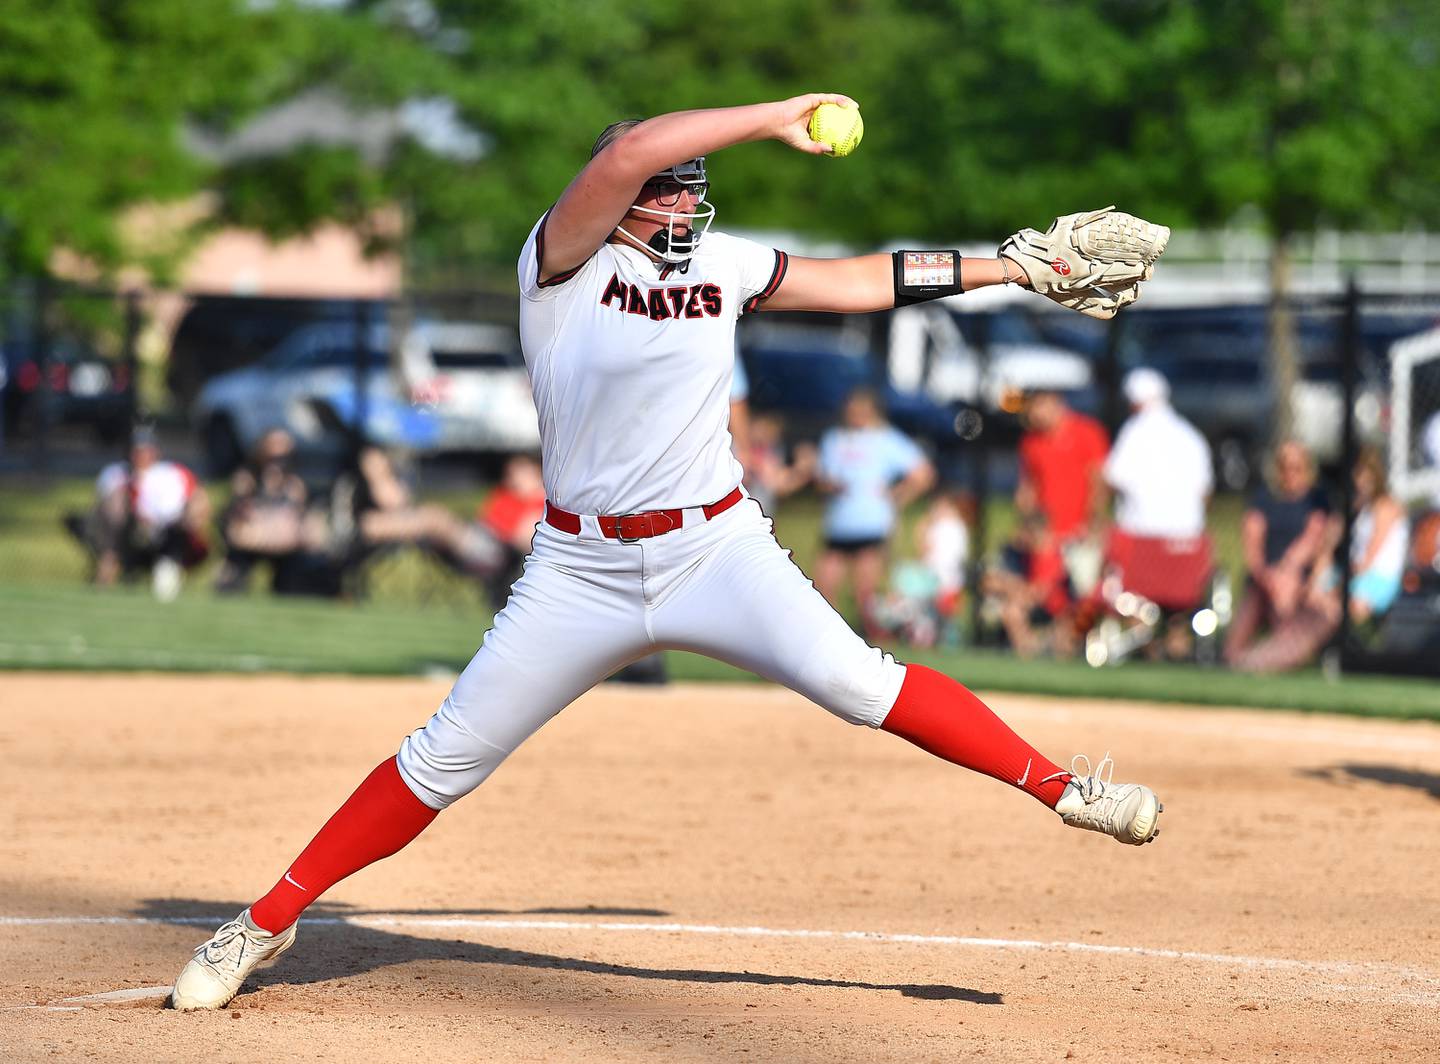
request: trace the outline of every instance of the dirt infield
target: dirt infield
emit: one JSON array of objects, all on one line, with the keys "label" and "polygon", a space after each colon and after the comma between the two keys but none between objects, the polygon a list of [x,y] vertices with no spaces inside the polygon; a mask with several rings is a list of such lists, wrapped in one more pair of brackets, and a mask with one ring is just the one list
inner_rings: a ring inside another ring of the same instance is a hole
[{"label": "dirt infield", "polygon": [[1140,851],[1061,827],[1051,814],[1008,788],[932,759],[889,736],[846,727],[787,692],[764,687],[601,688],[572,707],[404,853],[341,884],[302,923],[298,946],[221,1014],[183,1015],[161,1009],[160,996],[195,943],[265,889],[351,787],[444,697],[444,681],[0,675],[0,1060],[634,1060],[917,1061],[1440,1060],[1440,726],[1283,715],[1107,705],[997,696],[995,708],[1045,751],[1115,752],[1122,777],[1151,781],[1167,804],[1160,841]]}]

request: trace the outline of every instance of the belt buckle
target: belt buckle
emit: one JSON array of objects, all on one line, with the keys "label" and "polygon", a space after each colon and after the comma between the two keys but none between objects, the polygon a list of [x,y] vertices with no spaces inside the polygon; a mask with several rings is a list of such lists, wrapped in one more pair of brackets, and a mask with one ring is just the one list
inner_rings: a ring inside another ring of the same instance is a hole
[{"label": "belt buckle", "polygon": [[626,537],[623,531],[625,521],[629,519],[643,516],[642,512],[622,515],[615,515],[615,537],[618,542],[626,544],[634,544],[647,537],[643,536]]},{"label": "belt buckle", "polygon": [[[615,516],[616,541],[627,544],[634,544],[643,539],[650,538],[674,530],[678,525],[663,511],[645,511]],[[626,536],[623,531],[625,521],[639,518],[646,518],[644,534],[630,537]],[[654,521],[657,516],[665,517],[670,526],[665,529],[657,531],[654,526]]]}]

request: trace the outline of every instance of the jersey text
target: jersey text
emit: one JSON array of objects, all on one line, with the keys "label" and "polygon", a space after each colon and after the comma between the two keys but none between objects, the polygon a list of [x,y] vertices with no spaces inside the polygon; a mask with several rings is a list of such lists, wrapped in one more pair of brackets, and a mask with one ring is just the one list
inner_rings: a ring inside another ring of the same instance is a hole
[{"label": "jersey text", "polygon": [[621,312],[643,316],[655,321],[679,318],[719,317],[722,310],[722,294],[719,286],[711,283],[641,290],[638,286],[621,281],[617,275],[611,276],[600,302]]}]

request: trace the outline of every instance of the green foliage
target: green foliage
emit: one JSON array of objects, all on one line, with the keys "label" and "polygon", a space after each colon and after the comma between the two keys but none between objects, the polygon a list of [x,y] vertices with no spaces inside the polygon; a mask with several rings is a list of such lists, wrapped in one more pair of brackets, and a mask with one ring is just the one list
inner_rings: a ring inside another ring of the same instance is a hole
[{"label": "green foliage", "polygon": [[172,199],[195,191],[203,177],[202,168],[181,142],[181,116],[245,110],[247,103],[243,72],[255,66],[263,46],[252,25],[260,20],[229,0],[9,0],[0,16],[0,257],[9,268],[34,272],[47,268],[52,250],[63,246],[111,266],[126,257],[114,227],[119,209],[139,201]]},{"label": "green foliage", "polygon": [[388,198],[381,175],[363,163],[354,149],[304,145],[282,156],[244,161],[219,172],[216,181],[224,206],[224,220],[241,226],[260,230],[280,239],[301,234],[313,227],[317,219],[330,218],[362,231],[368,227]]},{"label": "green foliage", "polygon": [[[596,131],[617,117],[766,100],[810,90],[844,90],[864,105],[867,142],[845,161],[813,160],[770,143],[719,153],[711,162],[723,225],[793,229],[864,244],[894,239],[987,239],[1062,211],[1114,201],[1178,225],[1222,223],[1253,203],[1278,235],[1323,223],[1374,227],[1440,221],[1440,6],[1415,0],[1040,0],[1026,5],[970,0],[754,0],[698,9],[666,0],[431,0],[430,4],[359,0],[344,6],[234,0],[11,0],[0,15],[0,243],[10,267],[40,269],[61,244],[112,266],[125,258],[113,221],[124,205],[217,190],[217,218],[288,236],[329,218],[363,226],[378,203],[399,203],[407,218],[417,280],[507,270],[525,233],[583,162]],[[337,91],[363,109],[437,95],[457,102],[462,118],[487,137],[488,154],[474,163],[449,161],[407,142],[380,160],[317,144],[210,173],[182,145],[185,121],[224,132],[262,108],[318,86]]]}]

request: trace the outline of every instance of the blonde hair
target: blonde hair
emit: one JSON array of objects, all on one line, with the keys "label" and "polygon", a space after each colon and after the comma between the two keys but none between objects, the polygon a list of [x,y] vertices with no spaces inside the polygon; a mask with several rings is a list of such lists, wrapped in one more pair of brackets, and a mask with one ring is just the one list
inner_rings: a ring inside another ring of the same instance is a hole
[{"label": "blonde hair", "polygon": [[643,119],[637,118],[630,118],[615,122],[607,126],[600,134],[594,143],[591,153],[591,159],[597,156],[607,147],[632,129],[642,123]]},{"label": "blonde hair", "polygon": [[1388,479],[1386,466],[1377,448],[1371,446],[1367,446],[1360,449],[1355,462],[1354,475],[1358,475],[1361,471],[1369,471],[1375,483],[1374,497],[1378,498],[1389,494]]}]

